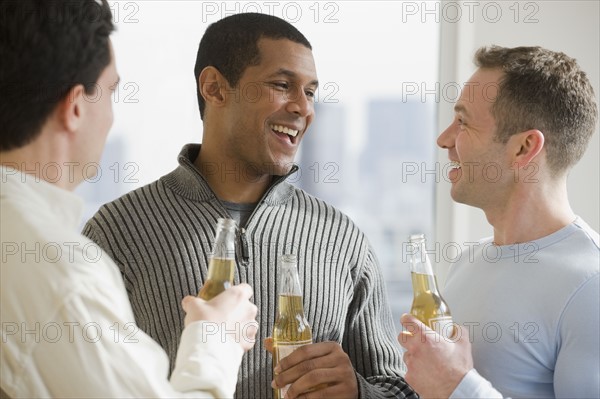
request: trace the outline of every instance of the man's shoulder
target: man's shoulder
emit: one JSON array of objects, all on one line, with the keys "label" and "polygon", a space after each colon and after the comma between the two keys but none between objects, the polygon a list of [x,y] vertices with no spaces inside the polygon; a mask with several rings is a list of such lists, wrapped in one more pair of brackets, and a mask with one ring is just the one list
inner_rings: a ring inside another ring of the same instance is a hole
[{"label": "man's shoulder", "polygon": [[12,238],[19,240],[21,250],[28,250],[27,257],[17,253],[12,256],[6,256],[6,261],[3,265],[3,279],[13,282],[16,291],[16,286],[24,284],[24,291],[33,289],[37,292],[41,290],[45,292],[60,293],[71,292],[78,287],[85,287],[91,284],[103,284],[107,281],[111,283],[119,279],[115,264],[96,243],[73,229],[56,226],[51,230],[49,226],[22,225],[19,232],[13,234]]},{"label": "man's shoulder", "polygon": [[117,234],[121,229],[116,228],[126,226],[129,228],[133,226],[137,226],[148,222],[149,215],[157,209],[164,208],[163,204],[168,190],[160,178],[148,184],[133,190],[101,206],[98,210],[86,223],[83,230],[83,234],[94,241],[98,242],[100,240],[99,236],[104,235],[109,231],[111,235]]},{"label": "man's shoulder", "polygon": [[163,201],[165,194],[168,190],[163,182],[163,178],[160,178],[150,183],[126,193],[117,198],[102,205],[92,219],[98,218],[99,214],[128,211],[143,207],[154,206]]},{"label": "man's shoulder", "polygon": [[322,199],[317,197],[298,187],[291,185],[293,188],[293,194],[298,201],[297,207],[298,206],[304,207],[306,212],[309,212],[319,217],[328,218],[332,217],[338,219],[343,222],[348,224],[354,228],[358,228],[355,223],[346,213],[335,206]]},{"label": "man's shoulder", "polygon": [[578,217],[572,224],[578,229],[577,240],[581,242],[582,245],[586,245],[593,251],[597,254],[600,250],[599,234],[592,228],[582,219]]},{"label": "man's shoulder", "polygon": [[547,272],[560,277],[561,283],[566,285],[566,281],[574,278],[576,283],[581,278],[585,279],[600,272],[600,248],[598,242],[598,234],[586,223],[581,218],[577,218],[574,222],[555,233],[538,241],[539,244],[537,250],[536,257],[544,266],[547,270]]}]

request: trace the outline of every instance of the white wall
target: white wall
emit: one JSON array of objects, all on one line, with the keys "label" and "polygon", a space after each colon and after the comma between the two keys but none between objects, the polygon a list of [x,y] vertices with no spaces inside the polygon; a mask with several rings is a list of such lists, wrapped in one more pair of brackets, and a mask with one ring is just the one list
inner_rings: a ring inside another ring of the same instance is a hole
[{"label": "white wall", "polygon": [[[600,92],[600,23],[600,1],[552,1],[518,2],[512,1],[458,2],[443,0],[441,7],[441,52],[440,81],[463,83],[474,71],[472,60],[475,50],[483,45],[494,44],[510,47],[525,45],[537,45],[557,51],[561,51],[577,59],[582,69],[586,71],[593,86],[598,100]],[[436,217],[437,240],[441,242],[452,242],[463,243],[491,235],[492,231],[481,210],[452,203],[449,194],[449,184],[443,181],[438,185]],[[569,179],[569,196],[573,209],[598,232],[600,223],[599,204],[600,163],[598,126],[584,157],[573,170]],[[439,129],[445,128],[453,116],[452,101],[441,101],[439,109]],[[439,150],[439,162],[447,162],[447,152]],[[439,265],[440,279],[444,278],[446,265]]]}]

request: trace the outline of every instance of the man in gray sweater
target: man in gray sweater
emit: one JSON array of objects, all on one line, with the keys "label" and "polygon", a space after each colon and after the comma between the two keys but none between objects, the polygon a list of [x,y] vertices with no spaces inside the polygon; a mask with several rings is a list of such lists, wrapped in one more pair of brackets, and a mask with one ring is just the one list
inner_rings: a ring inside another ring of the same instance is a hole
[{"label": "man in gray sweater", "polygon": [[[199,106],[204,129],[202,144],[185,145],[179,156],[179,167],[159,180],[103,206],[84,228],[84,234],[99,244],[120,266],[138,324],[164,347],[174,361],[183,318],[178,300],[184,295],[197,293],[207,276],[207,269],[217,217],[234,217],[240,227],[237,237],[235,283],[246,282],[255,288],[254,299],[259,310],[260,342],[243,360],[236,398],[267,398],[273,396],[273,388],[290,384],[287,397],[292,398],[314,389],[320,398],[360,398],[409,397],[415,394],[401,376],[402,362],[381,273],[374,253],[366,238],[346,215],[284,181],[298,169],[292,164],[299,145],[314,117],[314,98],[318,83],[311,45],[303,35],[289,23],[272,16],[248,13],[230,16],[211,25],[200,42],[195,69]],[[314,343],[297,349],[291,362],[273,378],[271,356],[260,343],[271,334],[277,306],[277,268],[279,257],[287,252],[298,255],[306,316],[312,326]]]}]

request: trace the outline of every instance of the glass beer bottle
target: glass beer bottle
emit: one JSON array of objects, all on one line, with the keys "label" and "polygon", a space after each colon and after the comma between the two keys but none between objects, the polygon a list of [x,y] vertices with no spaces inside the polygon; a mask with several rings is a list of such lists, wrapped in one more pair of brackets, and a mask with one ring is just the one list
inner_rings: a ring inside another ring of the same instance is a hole
[{"label": "glass beer bottle", "polygon": [[209,263],[208,272],[208,277],[198,294],[199,297],[205,300],[209,300],[216,296],[231,286],[233,283],[235,267],[235,240],[236,222],[232,219],[219,218],[218,221],[213,250]]},{"label": "glass beer bottle", "polygon": [[[312,343],[312,335],[311,328],[305,317],[303,307],[303,298],[300,286],[297,265],[297,260],[295,255],[283,255],[280,259],[281,263],[279,271],[280,273],[280,283],[278,291],[278,311],[273,331],[274,359],[274,368],[280,360],[288,355],[301,346]],[[283,388],[275,390],[275,398],[280,399],[284,397],[290,385]]]},{"label": "glass beer bottle", "polygon": [[437,285],[437,280],[433,272],[432,266],[426,251],[424,234],[410,235],[411,261],[411,274],[414,296],[410,313],[439,334],[448,338],[453,336],[454,329],[451,315],[449,307],[440,294]]}]

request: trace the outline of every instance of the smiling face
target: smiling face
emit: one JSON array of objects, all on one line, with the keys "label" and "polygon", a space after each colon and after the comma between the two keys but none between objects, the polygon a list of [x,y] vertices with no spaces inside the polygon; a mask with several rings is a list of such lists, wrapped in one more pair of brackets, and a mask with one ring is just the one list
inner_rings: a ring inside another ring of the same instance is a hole
[{"label": "smiling face", "polygon": [[286,39],[273,39],[261,38],[258,43],[260,54],[260,64],[249,67],[245,70],[236,88],[228,88],[225,109],[225,120],[222,124],[223,131],[217,132],[219,142],[227,161],[242,168],[242,175],[253,178],[268,175],[283,175],[290,170],[300,143],[314,117],[314,96],[318,85],[315,65],[311,50],[303,45]]},{"label": "smiling face", "polygon": [[503,73],[499,70],[485,69],[479,69],[466,84],[455,106],[455,117],[451,124],[438,138],[437,142],[439,146],[448,150],[449,158],[454,164],[448,175],[452,183],[451,196],[455,201],[478,207],[485,211],[495,206],[503,206],[506,198],[510,193],[511,181],[514,177],[511,167],[510,160],[505,144],[495,141],[496,122],[491,112],[498,91],[499,83]]}]

